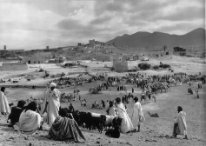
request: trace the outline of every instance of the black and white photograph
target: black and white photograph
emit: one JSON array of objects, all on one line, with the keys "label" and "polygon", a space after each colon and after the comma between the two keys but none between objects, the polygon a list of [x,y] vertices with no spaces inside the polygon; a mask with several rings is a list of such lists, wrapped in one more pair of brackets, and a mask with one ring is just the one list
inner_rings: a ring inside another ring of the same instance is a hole
[{"label": "black and white photograph", "polygon": [[206,29],[205,25],[206,5],[205,0],[0,0],[0,146],[108,146],[201,146],[206,145],[206,57],[205,39]]}]

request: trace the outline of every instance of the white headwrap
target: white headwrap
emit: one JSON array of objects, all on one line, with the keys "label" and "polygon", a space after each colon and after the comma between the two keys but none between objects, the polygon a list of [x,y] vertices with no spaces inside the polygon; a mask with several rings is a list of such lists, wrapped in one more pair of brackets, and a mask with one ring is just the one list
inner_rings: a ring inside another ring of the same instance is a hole
[{"label": "white headwrap", "polygon": [[52,82],[51,84],[50,82],[50,87],[56,87],[57,86],[56,83]]}]

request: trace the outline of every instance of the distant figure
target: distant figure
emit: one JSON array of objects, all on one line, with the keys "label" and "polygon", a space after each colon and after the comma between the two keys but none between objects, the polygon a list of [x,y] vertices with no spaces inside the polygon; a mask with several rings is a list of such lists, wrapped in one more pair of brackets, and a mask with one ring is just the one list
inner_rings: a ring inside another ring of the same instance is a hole
[{"label": "distant figure", "polygon": [[56,85],[55,83],[51,83],[50,85],[50,89],[46,92],[44,102],[43,106],[44,105],[42,114],[45,114],[43,113],[47,112],[47,123],[50,125],[48,126],[52,126],[52,124],[54,121],[59,115],[58,112],[59,114],[60,102],[60,97],[61,93],[57,88],[56,90]]},{"label": "distant figure", "polygon": [[132,88],[132,93],[134,93],[134,88]]},{"label": "distant figure", "polygon": [[82,106],[86,107],[86,103],[87,103],[86,99],[84,99],[79,102],[81,102],[81,106]]},{"label": "distant figure", "polygon": [[143,89],[141,95],[141,102],[144,98],[144,102],[146,99],[146,91],[147,90]]},{"label": "distant figure", "polygon": [[74,112],[74,108],[71,102],[69,106],[69,108],[68,106],[70,113],[73,113]]},{"label": "distant figure", "polygon": [[8,101],[6,96],[5,93],[6,88],[5,87],[1,87],[0,96],[0,112],[2,115],[6,115],[10,113],[10,109]]},{"label": "distant figure", "polygon": [[105,104],[105,108],[108,109],[109,107],[109,100],[107,100]]},{"label": "distant figure", "polygon": [[10,127],[14,127],[12,126],[15,125],[19,120],[19,118],[21,114],[24,109],[24,107],[26,103],[26,101],[22,100],[18,101],[18,102],[17,106],[12,107],[11,112],[8,118],[9,121],[10,119],[10,122],[8,126]]},{"label": "distant figure", "polygon": [[121,118],[122,118],[121,127],[121,129],[120,129],[122,133],[127,133],[133,131],[134,129],[133,125],[129,116],[127,112],[123,103],[122,103],[120,98],[118,96],[115,100],[116,102],[116,106],[117,116]]},{"label": "distant figure", "polygon": [[190,88],[188,88],[188,92],[189,94],[193,94],[193,90]]},{"label": "distant figure", "polygon": [[137,126],[138,130],[136,131],[140,132],[140,123],[144,121],[144,116],[142,108],[141,103],[139,102],[137,97],[134,98],[135,103],[133,109],[132,118],[130,119],[135,119],[133,121],[133,125],[136,126]]},{"label": "distant figure", "polygon": [[186,136],[183,138],[188,139],[187,134],[187,130],[186,117],[186,113],[184,112],[182,107],[180,106],[177,107],[178,114],[176,119],[175,120],[173,132],[173,136],[176,137],[178,136],[176,135],[182,135]]},{"label": "distant figure", "polygon": [[102,108],[105,108],[105,104],[104,100],[101,100],[102,106]]},{"label": "distant figure", "polygon": [[197,99],[199,99],[199,92],[198,88],[195,90]]},{"label": "distant figure", "polygon": [[153,94],[151,94],[151,99],[152,97],[155,103],[157,101],[157,97]]},{"label": "distant figure", "polygon": [[36,102],[32,102],[27,105],[29,106],[26,106],[24,111],[21,114],[19,120],[19,130],[23,132],[29,132],[33,133],[40,128],[40,127],[42,123],[42,119],[39,113],[37,113],[37,104]]},{"label": "distant figure", "polygon": [[198,83],[197,88],[200,89],[202,88],[202,83]]}]

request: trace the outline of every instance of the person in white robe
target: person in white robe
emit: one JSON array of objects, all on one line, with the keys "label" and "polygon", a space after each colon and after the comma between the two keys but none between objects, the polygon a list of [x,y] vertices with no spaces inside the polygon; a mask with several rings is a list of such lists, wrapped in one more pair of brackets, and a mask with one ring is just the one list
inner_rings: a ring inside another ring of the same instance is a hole
[{"label": "person in white robe", "polygon": [[0,96],[0,112],[2,115],[6,115],[10,113],[11,110],[6,96],[5,94],[5,90],[6,88],[5,87],[1,87]]},{"label": "person in white robe", "polygon": [[123,133],[127,133],[133,131],[134,129],[133,125],[129,116],[127,112],[123,103],[122,103],[120,98],[118,98],[120,97],[116,98],[116,110],[117,116],[118,116],[123,119],[122,120],[120,131]]},{"label": "person in white robe", "polygon": [[37,111],[37,106],[36,102],[32,102],[27,105],[25,109],[21,114],[19,119],[19,123],[17,123],[17,127],[18,126],[20,131],[28,133],[32,133],[31,134],[35,132],[35,131],[39,129],[42,123],[42,119],[39,113],[35,112]]},{"label": "person in white robe", "polygon": [[[133,124],[135,128],[137,127],[139,129],[137,131],[140,132],[140,124],[145,120],[141,104],[138,100],[138,97],[135,97],[134,99],[135,103],[133,109],[132,116],[131,120],[132,119]],[[135,130],[136,132],[136,128]]]},{"label": "person in white robe", "polygon": [[188,139],[187,134],[187,130],[186,117],[186,113],[184,112],[182,107],[180,106],[177,107],[178,114],[176,119],[175,120],[173,131],[173,136],[176,137],[178,136],[176,135],[182,135],[186,136],[183,138]]},{"label": "person in white robe", "polygon": [[50,89],[46,91],[45,98],[43,105],[43,110],[42,114],[45,114],[43,113],[47,112],[47,116],[46,120],[49,126],[51,127],[56,118],[59,116],[60,100],[61,92],[57,89],[56,88],[56,84],[52,82],[50,85]]}]

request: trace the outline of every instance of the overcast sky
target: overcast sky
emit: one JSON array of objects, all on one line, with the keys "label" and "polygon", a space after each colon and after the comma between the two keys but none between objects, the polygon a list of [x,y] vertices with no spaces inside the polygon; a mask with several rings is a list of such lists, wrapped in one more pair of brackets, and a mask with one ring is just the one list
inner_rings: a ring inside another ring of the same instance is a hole
[{"label": "overcast sky", "polygon": [[148,32],[159,31],[174,34],[183,34],[200,27],[204,28],[205,0],[0,0],[0,50],[6,44],[8,49],[27,49],[44,48],[48,45],[51,47],[61,46],[76,45],[77,42],[88,42],[89,39],[93,39],[101,41],[107,41],[117,36],[125,34],[132,34],[138,31],[150,31]]}]

